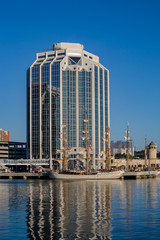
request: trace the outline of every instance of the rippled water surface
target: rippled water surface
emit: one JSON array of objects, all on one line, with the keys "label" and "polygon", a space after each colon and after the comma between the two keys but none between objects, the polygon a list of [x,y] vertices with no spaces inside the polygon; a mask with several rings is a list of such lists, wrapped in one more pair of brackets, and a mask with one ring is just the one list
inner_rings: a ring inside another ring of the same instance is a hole
[{"label": "rippled water surface", "polygon": [[73,181],[29,180],[0,180],[0,239],[4,240],[7,239],[47,239],[113,239],[119,240],[130,239],[155,239],[160,239],[160,178],[155,179],[137,180],[112,180],[105,181],[101,180],[97,181]]}]

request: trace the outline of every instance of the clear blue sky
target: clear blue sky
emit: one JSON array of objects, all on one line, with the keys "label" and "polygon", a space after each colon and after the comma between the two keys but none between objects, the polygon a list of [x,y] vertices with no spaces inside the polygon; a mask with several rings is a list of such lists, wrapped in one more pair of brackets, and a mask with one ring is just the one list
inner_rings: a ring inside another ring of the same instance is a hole
[{"label": "clear blue sky", "polygon": [[79,1],[28,0],[26,1],[18,0],[12,1],[1,1],[0,12],[0,53],[1,57],[0,72],[0,128],[10,131],[10,139],[14,141],[26,141],[26,70],[33,62],[35,58],[35,54],[47,48],[51,48],[54,42],[73,42],[83,44],[86,50],[100,57],[100,61],[110,72],[111,133],[111,140],[123,140],[124,132],[129,121],[130,126],[131,136],[137,149],[143,149],[145,135],[147,135],[148,141],[154,140],[160,150],[160,0],[136,0],[132,1],[124,0],[119,0]]}]

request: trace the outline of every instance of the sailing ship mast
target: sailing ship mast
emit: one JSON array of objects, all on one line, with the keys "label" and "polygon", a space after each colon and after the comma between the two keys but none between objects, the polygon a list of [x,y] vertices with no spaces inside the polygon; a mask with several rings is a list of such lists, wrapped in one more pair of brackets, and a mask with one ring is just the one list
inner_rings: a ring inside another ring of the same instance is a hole
[{"label": "sailing ship mast", "polygon": [[129,138],[130,140],[129,133],[130,133],[129,129],[129,125],[127,123],[127,130],[125,130],[127,136],[124,136],[125,140],[126,138],[127,144],[127,151],[126,164],[126,171],[130,170],[129,169]]},{"label": "sailing ship mast", "polygon": [[145,136],[145,169],[147,166],[147,138]]},{"label": "sailing ship mast", "polygon": [[66,167],[67,163],[66,165],[67,161],[66,157],[67,153],[66,146],[66,142],[67,142],[65,129],[66,125],[64,124],[62,125],[63,131],[63,157],[64,171],[66,171]]},{"label": "sailing ship mast", "polygon": [[84,135],[82,138],[83,142],[85,139],[85,145],[86,159],[86,172],[88,176],[89,168],[89,163],[90,157],[89,150],[89,146],[88,139],[89,141],[88,132],[88,128],[87,123],[88,125],[88,119],[84,119],[83,121],[85,126],[84,125],[85,129],[82,131]]},{"label": "sailing ship mast", "polygon": [[62,145],[63,147],[62,149],[58,149],[57,152],[59,153],[63,153],[63,171],[65,172],[67,169],[67,152],[68,152],[67,148],[67,144],[66,131],[65,132],[66,125],[64,124],[62,124],[62,132],[60,132],[61,136],[60,141],[62,141]]},{"label": "sailing ship mast", "polygon": [[106,170],[109,171],[110,169],[110,129],[108,126],[106,133],[105,131],[105,136],[104,140],[106,144],[105,151],[106,166]]}]

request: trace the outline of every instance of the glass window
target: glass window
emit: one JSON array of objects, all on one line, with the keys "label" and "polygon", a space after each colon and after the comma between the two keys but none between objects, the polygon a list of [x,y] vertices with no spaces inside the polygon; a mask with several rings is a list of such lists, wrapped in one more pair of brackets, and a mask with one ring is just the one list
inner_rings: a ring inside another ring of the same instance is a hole
[{"label": "glass window", "polygon": [[44,61],[45,60],[38,60],[37,63],[40,63]]},{"label": "glass window", "polygon": [[38,56],[38,59],[43,58],[45,58],[45,55],[41,56]]},{"label": "glass window", "polygon": [[62,52],[64,53],[58,53],[58,56],[64,55],[66,53]]},{"label": "glass window", "polygon": [[45,60],[48,62],[53,60],[55,58],[51,58],[49,59]]},{"label": "glass window", "polygon": [[57,60],[62,60],[64,58],[62,57],[58,58],[55,59]]},{"label": "glass window", "polygon": [[49,54],[48,57],[55,57],[55,54]]},{"label": "glass window", "polygon": [[95,81],[95,137],[96,135],[95,140],[95,151],[97,155],[99,152],[99,130],[98,125],[99,127],[98,114],[98,68],[99,67],[95,66],[94,73],[95,77],[94,75]]}]

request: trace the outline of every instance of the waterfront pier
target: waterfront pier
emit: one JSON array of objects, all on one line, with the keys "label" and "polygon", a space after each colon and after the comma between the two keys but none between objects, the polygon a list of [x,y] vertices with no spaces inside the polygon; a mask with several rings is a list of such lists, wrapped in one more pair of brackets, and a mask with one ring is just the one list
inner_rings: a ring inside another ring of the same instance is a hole
[{"label": "waterfront pier", "polygon": [[49,177],[47,173],[39,173],[23,172],[0,172],[0,179],[49,179]]},{"label": "waterfront pier", "polygon": [[140,179],[151,178],[155,178],[157,175],[157,171],[141,171],[139,172],[125,172],[124,175],[124,179]]}]

